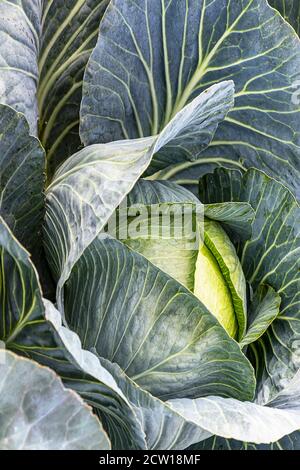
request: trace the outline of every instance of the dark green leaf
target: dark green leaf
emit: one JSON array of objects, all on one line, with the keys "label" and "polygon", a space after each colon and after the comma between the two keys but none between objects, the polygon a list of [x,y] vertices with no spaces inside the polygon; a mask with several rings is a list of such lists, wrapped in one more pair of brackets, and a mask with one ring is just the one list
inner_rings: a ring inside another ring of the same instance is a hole
[{"label": "dark green leaf", "polygon": [[[299,39],[285,22],[268,4],[266,0],[217,1],[213,0],[129,0],[112,0],[102,20],[99,39],[86,70],[82,110],[82,138],[85,143],[105,142],[126,137],[134,138],[158,134],[169,121],[190,101],[209,86],[224,80],[232,79],[236,85],[235,106],[218,128],[211,144],[199,156],[201,163],[217,166],[225,162],[242,168],[255,166],[286,182],[295,192],[299,192],[300,175],[299,170],[300,136],[299,103],[293,100],[294,89],[300,66],[300,46]],[[152,167],[153,171],[172,163],[157,156]],[[177,151],[173,163],[179,162]]]},{"label": "dark green leaf", "polygon": [[79,131],[79,110],[82,94],[83,73],[91,52],[96,43],[100,21],[109,1],[105,0],[65,0],[61,2],[47,0],[43,2],[42,26],[43,26],[39,59],[39,68],[40,76],[38,92],[38,99],[40,119],[40,127],[39,132],[41,141],[47,152],[48,176],[52,175],[56,167],[70,155],[77,151],[80,146]]},{"label": "dark green leaf", "polygon": [[49,0],[1,0],[0,5],[0,103],[4,103],[25,114],[30,126],[31,133],[38,134],[47,153],[47,172],[49,179],[58,165],[81,146],[79,135],[79,111],[82,95],[83,73],[91,52],[96,43],[100,21],[110,0],[67,0],[60,2]]},{"label": "dark green leaf", "polygon": [[32,134],[37,135],[38,106],[37,105],[36,95],[39,77],[38,66],[38,53],[40,45],[39,40],[41,32],[41,25],[40,21],[41,9],[41,0],[36,0],[2,0],[0,3],[0,102],[9,105],[26,116]]},{"label": "dark green leaf", "polygon": [[34,249],[38,243],[38,234],[40,230],[44,213],[44,198],[43,194],[45,157],[44,152],[39,142],[36,138],[29,135],[29,128],[27,123],[25,117],[8,106],[0,104],[0,213],[21,243],[25,245],[27,249]]}]

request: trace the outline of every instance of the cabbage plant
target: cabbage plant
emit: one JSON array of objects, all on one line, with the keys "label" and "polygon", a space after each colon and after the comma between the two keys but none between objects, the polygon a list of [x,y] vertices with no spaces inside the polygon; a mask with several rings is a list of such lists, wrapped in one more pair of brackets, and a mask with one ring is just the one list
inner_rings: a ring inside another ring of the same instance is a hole
[{"label": "cabbage plant", "polygon": [[299,216],[299,169],[300,143],[299,94],[300,46],[298,34],[299,10],[296,2],[256,0],[69,0],[65,2],[0,0],[0,244],[1,248],[0,289],[0,365],[2,390],[0,448],[149,449],[258,449],[273,448],[300,449]]}]

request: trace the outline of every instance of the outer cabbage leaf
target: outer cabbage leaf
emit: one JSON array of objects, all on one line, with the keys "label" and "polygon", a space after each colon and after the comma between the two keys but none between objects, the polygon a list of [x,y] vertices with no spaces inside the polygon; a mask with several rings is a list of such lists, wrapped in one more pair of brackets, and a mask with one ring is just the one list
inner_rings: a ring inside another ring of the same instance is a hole
[{"label": "outer cabbage leaf", "polygon": [[68,277],[73,264],[104,227],[111,215],[126,195],[131,189],[140,175],[148,165],[151,158],[155,139],[150,138],[133,141],[125,141],[104,145],[95,145],[87,147],[66,161],[57,172],[52,183],[47,189],[47,198],[46,215],[44,227],[45,239],[45,247],[50,265],[56,278],[61,277],[61,287]]},{"label": "outer cabbage leaf", "polygon": [[21,2],[18,0],[0,0],[0,7],[0,102],[9,105],[25,115],[29,124],[31,133],[35,135],[37,134],[38,111],[37,107],[36,94],[39,76],[38,69],[38,62],[39,40],[41,32],[41,0],[24,0]]},{"label": "outer cabbage leaf", "polygon": [[284,436],[289,434],[299,429],[300,410],[299,405],[295,403],[291,408],[283,409],[273,408],[270,406],[263,406],[255,403],[243,402],[232,399],[226,399],[214,396],[212,397],[200,398],[196,400],[172,400],[168,402],[171,407],[186,418],[189,421],[196,424],[211,433],[217,435],[230,439],[236,439],[247,442],[253,442],[257,444],[276,442]]},{"label": "outer cabbage leaf", "polygon": [[126,396],[130,402],[145,432],[148,449],[155,450],[180,450],[185,448],[198,440],[199,442],[211,435],[202,428],[187,421],[184,416],[171,408],[167,403],[162,401],[155,397],[145,390],[140,387],[126,375],[116,363],[112,364],[107,359],[102,359],[102,363],[110,372],[114,377],[122,391]]},{"label": "outer cabbage leaf", "polygon": [[46,150],[48,163],[47,170],[48,178],[52,175],[57,166],[80,147],[79,128],[79,111],[82,94],[83,73],[91,52],[96,43],[100,21],[109,0],[68,0],[61,2],[50,0],[0,0],[0,69],[1,73],[0,84],[0,103],[7,104],[25,115],[30,126],[30,133],[39,136]]},{"label": "outer cabbage leaf", "polygon": [[[205,441],[201,442],[196,445],[191,447],[191,449],[207,449],[222,450],[226,449],[233,450],[300,450],[300,432],[299,430],[285,436],[269,445],[258,445],[252,442],[244,442],[231,439],[226,439],[215,436]],[[294,377],[287,387],[280,392],[275,399],[269,402],[267,407],[259,407],[262,409],[268,409],[268,413],[272,410],[292,412],[291,418],[295,417],[295,412],[298,413],[300,404],[300,371]],[[267,414],[261,423],[261,425],[265,426],[267,418]],[[277,426],[280,428],[282,424],[278,422]]]},{"label": "outer cabbage leaf", "polygon": [[38,243],[38,233],[41,229],[44,209],[43,182],[44,184],[44,165],[45,161],[44,152],[39,142],[36,138],[29,135],[29,128],[25,118],[22,114],[18,113],[10,107],[5,105],[0,105],[0,213],[12,230],[17,238],[29,249],[35,248]]},{"label": "outer cabbage leaf", "polygon": [[111,0],[101,23],[98,42],[91,56],[85,73],[83,94],[81,135],[85,144],[155,135],[188,103],[209,86],[229,78],[235,81],[236,90],[234,107],[217,130],[211,144],[199,154],[185,155],[185,152],[161,159],[159,153],[150,166],[152,172],[171,164],[199,157],[199,164],[218,166],[225,163],[244,168],[255,166],[286,182],[295,192],[299,193],[299,164],[300,138],[298,113],[300,105],[293,100],[295,82],[299,73],[300,55],[300,45],[298,37],[274,9],[270,8],[266,0],[242,0],[237,2],[208,0],[139,0],[135,1]]},{"label": "outer cabbage leaf", "polygon": [[0,449],[5,450],[89,450],[110,449],[110,443],[100,423],[92,413],[91,409],[73,392],[64,388],[60,380],[54,372],[37,364],[30,360],[19,357],[12,353],[4,350],[0,350],[0,386],[1,392],[0,407],[1,411],[0,416]]},{"label": "outer cabbage leaf", "polygon": [[66,386],[76,391],[87,401],[96,408],[109,434],[115,448],[146,448],[144,434],[132,408],[112,377],[93,354],[82,349],[78,336],[70,330],[62,326],[61,315],[49,301],[43,301],[36,271],[30,260],[29,254],[25,251],[13,236],[4,222],[0,218],[0,253],[1,257],[0,286],[0,298],[3,311],[0,323],[0,338],[4,343],[7,349],[28,357],[52,369],[62,378]]}]

